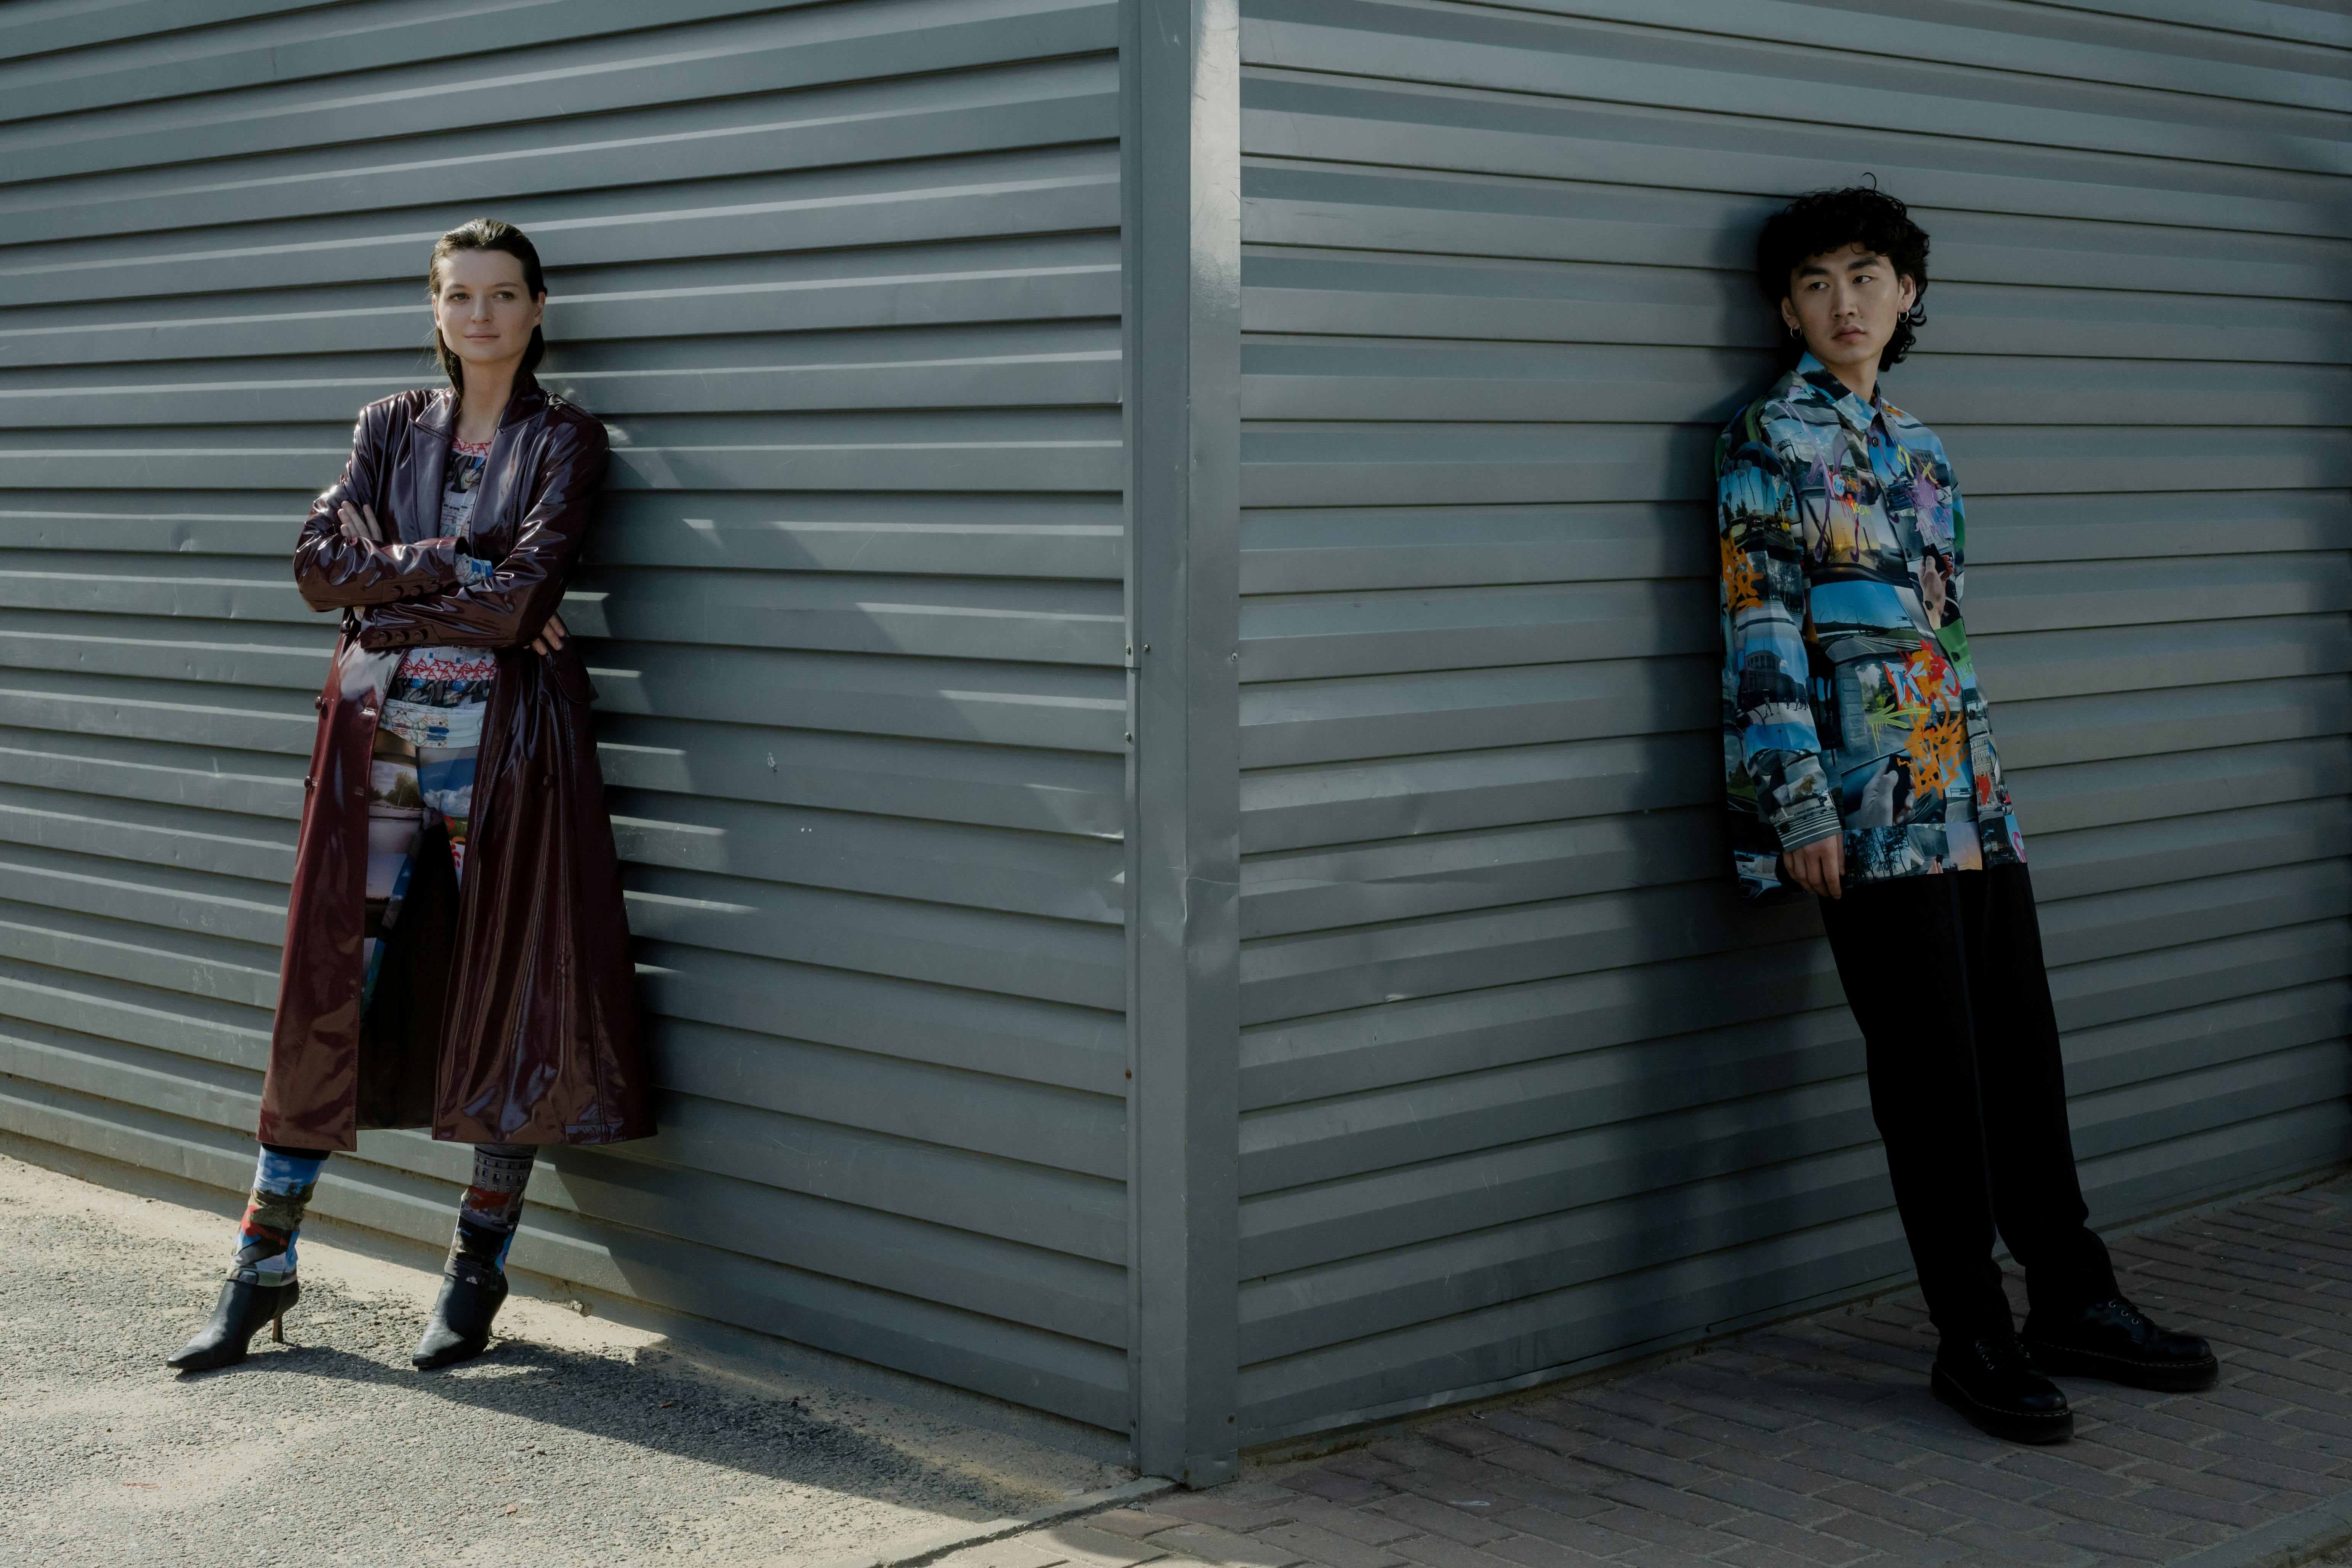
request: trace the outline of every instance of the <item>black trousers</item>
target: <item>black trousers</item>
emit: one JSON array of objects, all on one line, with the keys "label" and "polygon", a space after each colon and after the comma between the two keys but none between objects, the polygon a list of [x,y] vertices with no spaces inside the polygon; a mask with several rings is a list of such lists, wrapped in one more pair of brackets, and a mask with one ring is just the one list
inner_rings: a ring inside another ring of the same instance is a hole
[{"label": "black trousers", "polygon": [[1842,899],[1821,900],[1826,930],[1850,1005],[1864,1037],[1874,1116],[1885,1147],[1895,1196],[1931,1318],[1943,1337],[1967,1340],[2013,1330],[1993,1251],[1996,1229],[2025,1272],[2032,1310],[2061,1313],[2120,1293],[2104,1243],[2089,1227],[2070,1142],[2062,1058],[2029,875],[2021,865],[1914,877],[1850,888]]}]

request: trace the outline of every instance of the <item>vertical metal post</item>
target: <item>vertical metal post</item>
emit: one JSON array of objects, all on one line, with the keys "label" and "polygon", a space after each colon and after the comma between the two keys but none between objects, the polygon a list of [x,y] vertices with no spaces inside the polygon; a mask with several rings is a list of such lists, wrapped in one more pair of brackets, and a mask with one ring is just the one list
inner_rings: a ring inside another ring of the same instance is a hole
[{"label": "vertical metal post", "polygon": [[1234,1473],[1237,1345],[1238,778],[1239,143],[1238,0],[1125,0],[1122,38],[1122,172],[1130,718],[1128,837],[1131,1379],[1138,1466],[1198,1488]]}]

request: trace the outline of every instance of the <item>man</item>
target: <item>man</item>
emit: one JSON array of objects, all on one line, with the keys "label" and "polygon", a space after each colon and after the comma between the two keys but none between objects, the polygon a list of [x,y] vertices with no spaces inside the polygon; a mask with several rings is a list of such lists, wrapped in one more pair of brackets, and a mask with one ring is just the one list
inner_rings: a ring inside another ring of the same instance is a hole
[{"label": "man", "polygon": [[[1969,652],[1960,606],[1967,550],[1961,499],[1937,437],[1877,395],[1878,373],[1902,361],[1923,321],[1928,240],[1900,202],[1870,187],[1806,195],[1769,218],[1759,243],[1759,284],[1777,312],[1791,366],[1726,430],[1717,446],[1726,749],[1736,870],[1751,897],[1790,884],[1818,896],[1836,964],[1866,1045],[1869,1084],[1900,1215],[1941,1345],[1930,1378],[1935,1394],[1988,1433],[2022,1442],[2063,1441],[2074,1428],[2065,1396],[2043,1373],[2081,1374],[2173,1392],[2210,1386],[2219,1366],[2204,1339],[2158,1329],[2122,1297],[2104,1244],[2089,1228],[2070,1144],[2062,1063],[2024,850]],[[2021,1344],[1992,1254],[1996,1226],[2026,1272],[2031,1310]]]}]

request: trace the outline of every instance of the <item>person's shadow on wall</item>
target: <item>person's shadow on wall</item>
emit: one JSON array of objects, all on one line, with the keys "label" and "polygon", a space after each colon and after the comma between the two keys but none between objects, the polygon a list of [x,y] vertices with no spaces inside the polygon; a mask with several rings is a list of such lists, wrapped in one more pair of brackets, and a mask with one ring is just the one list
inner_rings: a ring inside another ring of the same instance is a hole
[{"label": "person's shadow on wall", "polygon": [[[1640,950],[1675,956],[1635,970],[1645,1068],[1630,1085],[1619,1126],[1625,1142],[1644,1152],[1644,1226],[1624,1231],[1606,1267],[1627,1274],[1666,1268],[1682,1294],[1652,1315],[1661,1341],[1719,1330],[1815,1299],[1834,1299],[1909,1269],[1908,1254],[1885,1206],[1885,1165],[1869,1110],[1862,1047],[1825,944],[1815,898],[1790,887],[1754,900],[1743,897],[1734,873],[1721,748],[1694,746],[1691,778],[1659,782],[1673,796],[1713,803],[1684,819],[1708,837],[1709,873],[1634,903]],[[1693,401],[1676,443],[1670,526],[1689,531],[1687,558],[1705,561],[1678,613],[1705,628],[1681,640],[1713,649],[1713,658],[1662,661],[1674,685],[1661,696],[1677,713],[1721,715],[1723,700],[1714,478],[1716,435],[1793,363],[1747,268],[1768,201],[1758,201],[1753,217],[1724,231],[1713,274],[1724,290],[1712,395]],[[1820,1226],[1857,1226],[1838,1247],[1820,1247]]]}]

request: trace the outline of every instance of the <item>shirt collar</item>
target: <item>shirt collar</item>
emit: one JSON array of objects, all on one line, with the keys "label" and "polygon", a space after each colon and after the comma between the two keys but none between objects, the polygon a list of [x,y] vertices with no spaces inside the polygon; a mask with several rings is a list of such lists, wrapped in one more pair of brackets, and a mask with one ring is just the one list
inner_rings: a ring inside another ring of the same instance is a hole
[{"label": "shirt collar", "polygon": [[1857,434],[1866,435],[1873,422],[1881,416],[1880,397],[1875,389],[1867,401],[1853,392],[1810,352],[1802,354],[1793,373],[1834,405],[1843,422]]}]

